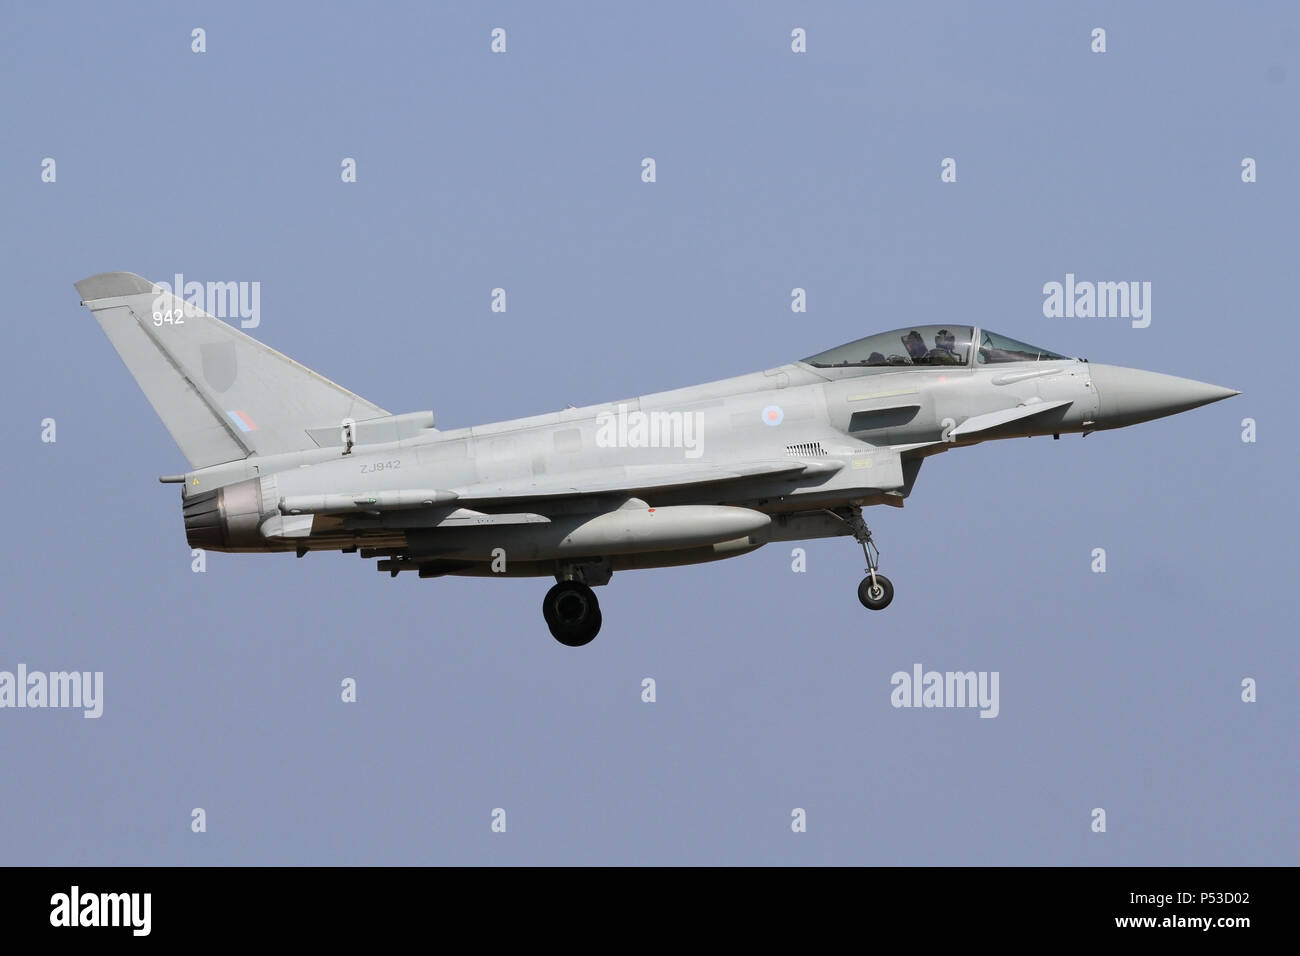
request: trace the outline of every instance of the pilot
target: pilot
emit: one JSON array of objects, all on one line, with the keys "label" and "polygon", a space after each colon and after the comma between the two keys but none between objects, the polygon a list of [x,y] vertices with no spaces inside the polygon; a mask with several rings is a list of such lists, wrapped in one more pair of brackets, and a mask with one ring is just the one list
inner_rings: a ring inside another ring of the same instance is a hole
[{"label": "pilot", "polygon": [[902,337],[902,342],[910,356],[914,361],[923,359],[927,353],[923,338],[918,331],[914,329]]},{"label": "pilot", "polygon": [[963,364],[961,357],[955,352],[955,335],[947,329],[940,329],[935,336],[935,348],[929,351],[926,356],[927,361],[932,364],[955,365]]}]

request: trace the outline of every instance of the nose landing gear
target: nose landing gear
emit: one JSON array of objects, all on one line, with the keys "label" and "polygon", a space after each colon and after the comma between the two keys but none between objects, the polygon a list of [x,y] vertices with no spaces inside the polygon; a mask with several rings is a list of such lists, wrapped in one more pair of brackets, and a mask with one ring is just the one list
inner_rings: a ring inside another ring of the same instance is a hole
[{"label": "nose landing gear", "polygon": [[867,563],[867,575],[858,585],[858,598],[863,606],[871,610],[882,610],[892,602],[894,594],[894,588],[891,581],[877,571],[880,553],[873,540],[872,535],[864,520],[860,506],[852,506],[841,512],[830,512],[847,524],[855,540],[862,546]]}]

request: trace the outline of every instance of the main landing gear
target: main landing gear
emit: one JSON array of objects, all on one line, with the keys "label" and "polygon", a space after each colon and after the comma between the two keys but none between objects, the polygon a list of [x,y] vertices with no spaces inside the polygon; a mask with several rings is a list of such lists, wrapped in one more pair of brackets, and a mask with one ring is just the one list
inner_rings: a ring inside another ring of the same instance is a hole
[{"label": "main landing gear", "polygon": [[894,588],[891,581],[877,571],[880,553],[873,540],[872,535],[862,516],[861,507],[852,506],[840,512],[830,512],[846,523],[856,541],[862,546],[867,563],[867,575],[858,585],[858,597],[863,606],[871,610],[882,610],[892,602],[894,594]]},{"label": "main landing gear", "polygon": [[585,646],[597,636],[602,624],[602,615],[594,590],[579,580],[562,580],[547,592],[543,602],[543,615],[553,636],[562,644],[573,647]]}]

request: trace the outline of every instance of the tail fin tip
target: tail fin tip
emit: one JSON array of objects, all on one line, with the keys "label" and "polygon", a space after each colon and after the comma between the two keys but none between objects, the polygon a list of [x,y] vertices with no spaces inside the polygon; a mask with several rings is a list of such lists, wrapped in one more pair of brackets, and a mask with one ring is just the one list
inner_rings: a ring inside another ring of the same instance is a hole
[{"label": "tail fin tip", "polygon": [[106,272],[84,278],[74,284],[83,302],[106,298],[151,293],[155,291],[154,284],[141,276],[128,272]]}]

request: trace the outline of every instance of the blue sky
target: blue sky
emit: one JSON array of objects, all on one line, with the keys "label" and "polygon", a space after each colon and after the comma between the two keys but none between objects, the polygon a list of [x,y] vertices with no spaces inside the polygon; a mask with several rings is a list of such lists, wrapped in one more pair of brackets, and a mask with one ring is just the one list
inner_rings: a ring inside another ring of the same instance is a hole
[{"label": "blue sky", "polygon": [[[104,714],[0,709],[0,845],[4,862],[38,864],[620,863],[1296,864],[1295,447],[1291,440],[1297,201],[1300,14],[1289,4],[510,4],[9,4],[0,7],[0,206],[8,319],[3,353],[8,521],[0,668],[104,671]],[[394,412],[434,409],[443,428],[490,422],[765,369],[871,333],[919,323],[976,323],[1059,352],[1232,386],[1243,396],[1173,418],[1091,437],[993,442],[928,462],[905,509],[869,512],[898,596],[880,615],[857,604],[861,555],[847,538],[807,543],[807,573],[792,573],[790,545],[709,566],[618,574],[600,593],[605,629],[580,652],[556,645],[540,620],[546,580],[390,579],[353,555],[209,555],[205,574],[192,574],[175,489],[155,482],[186,464],[71,287],[80,277],[120,268],[151,278],[261,282],[260,339]],[[891,673],[925,668],[1000,672],[1001,714],[891,708]],[[1043,284],[1065,277],[1152,282],[1152,323],[1043,317]],[[807,289],[808,313],[790,312],[791,288]],[[489,52],[492,28],[507,30],[508,53]],[[339,701],[342,678],[357,679],[357,704]],[[494,287],[507,289],[508,312],[489,312]],[[494,807],[507,809],[507,833],[489,832]],[[807,29],[807,54],[790,52],[793,28]],[[358,182],[340,182],[342,158],[357,160]],[[957,183],[939,182],[944,157],[957,160]],[[808,832],[791,833],[793,807],[807,810]],[[192,808],[207,811],[207,833],[190,832]],[[1090,52],[1093,28],[1107,30],[1107,53]],[[1242,158],[1256,159],[1258,182],[1241,182]],[[657,680],[658,702],[640,701],[645,676]],[[1094,807],[1107,810],[1107,833],[1090,831]],[[56,419],[57,442],[40,442],[42,419]],[[645,156],[657,160],[657,183],[640,181]],[[207,52],[191,53],[192,28],[206,30]],[[1089,570],[1096,547],[1107,549],[1107,573]],[[1258,681],[1258,702],[1240,701],[1246,677]]]}]

